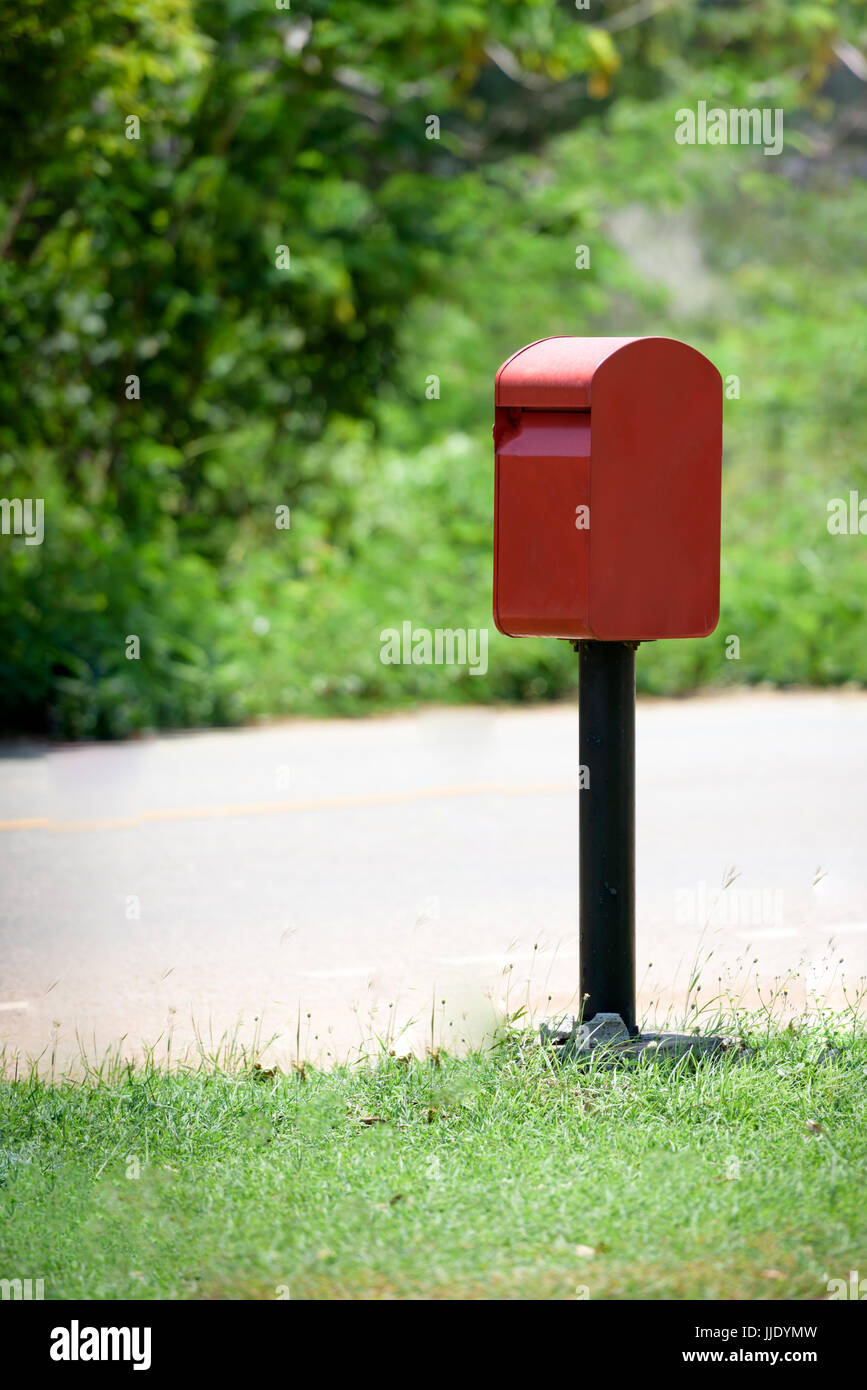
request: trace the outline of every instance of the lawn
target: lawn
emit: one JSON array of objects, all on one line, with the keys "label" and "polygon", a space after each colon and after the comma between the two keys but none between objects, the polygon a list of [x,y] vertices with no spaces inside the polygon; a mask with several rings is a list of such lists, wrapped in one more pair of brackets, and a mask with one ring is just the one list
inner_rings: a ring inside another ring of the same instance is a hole
[{"label": "lawn", "polygon": [[382,1299],[819,1299],[829,1297],[828,1281],[867,1268],[867,1206],[864,1202],[867,1038],[853,1021],[827,1020],[783,1027],[753,1019],[737,1024],[750,1050],[712,1060],[606,1065],[555,1062],[528,1033],[511,1033],[490,1050],[468,1056],[380,1057],[357,1067],[276,1073],[249,1061],[175,1069],[124,1066],[75,1084],[28,1077],[3,1083],[0,1096],[0,1277],[44,1278],[46,1299]]}]

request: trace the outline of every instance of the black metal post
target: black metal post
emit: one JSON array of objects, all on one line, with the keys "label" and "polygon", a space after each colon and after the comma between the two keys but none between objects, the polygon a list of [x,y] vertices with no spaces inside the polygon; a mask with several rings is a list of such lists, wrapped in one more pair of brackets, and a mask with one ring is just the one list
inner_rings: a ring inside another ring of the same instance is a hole
[{"label": "black metal post", "polygon": [[635,733],[635,643],[582,641],[575,644],[579,654],[579,756],[582,772],[580,796],[580,972],[583,1020],[587,1022],[599,1013],[618,1013],[633,1036],[636,1032],[635,983]]}]

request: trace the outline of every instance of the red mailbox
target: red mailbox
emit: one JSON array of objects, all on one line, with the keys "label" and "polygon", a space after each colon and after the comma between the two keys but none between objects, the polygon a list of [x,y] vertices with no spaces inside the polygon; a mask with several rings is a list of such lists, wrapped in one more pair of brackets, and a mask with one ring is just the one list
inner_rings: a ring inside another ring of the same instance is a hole
[{"label": "red mailbox", "polygon": [[523,348],[504,363],[496,377],[494,438],[496,454],[494,569],[494,619],[506,635],[620,641],[706,636],[715,629],[719,614],[720,498],[722,433],[722,394],[720,373],[707,358],[686,344],[667,338],[579,338],[562,336],[545,339]]}]

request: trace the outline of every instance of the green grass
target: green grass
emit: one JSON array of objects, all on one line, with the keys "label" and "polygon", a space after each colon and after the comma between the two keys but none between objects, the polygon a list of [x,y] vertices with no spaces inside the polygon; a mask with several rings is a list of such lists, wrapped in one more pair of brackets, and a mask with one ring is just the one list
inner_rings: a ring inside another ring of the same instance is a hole
[{"label": "green grass", "polygon": [[373,1066],[281,1074],[247,1063],[233,1070],[204,1064],[191,1071],[125,1066],[106,1078],[58,1085],[31,1075],[0,1087],[0,1277],[44,1278],[46,1298],[538,1298],[756,1299],[827,1297],[826,1280],[867,1268],[867,1208],[864,1203],[867,1039],[858,1025],[838,1022],[785,1029],[744,1024],[754,1050],[735,1060],[560,1068],[525,1034],[470,1057],[382,1058]]}]

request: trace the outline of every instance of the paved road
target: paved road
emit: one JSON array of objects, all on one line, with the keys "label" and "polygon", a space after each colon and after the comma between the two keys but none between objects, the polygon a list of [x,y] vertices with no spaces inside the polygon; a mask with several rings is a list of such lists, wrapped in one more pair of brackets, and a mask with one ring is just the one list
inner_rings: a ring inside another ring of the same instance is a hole
[{"label": "paved road", "polygon": [[[62,1065],[83,1045],[91,1058],[124,1036],[128,1052],[171,1036],[175,1054],[191,1041],[194,1021],[209,1048],[240,1022],[241,1036],[282,1034],[275,1056],[285,1061],[299,1047],[309,1057],[347,1056],[375,1031],[383,1035],[415,1020],[402,1039],[417,1046],[434,1037],[480,1036],[503,1005],[566,1006],[577,984],[577,715],[570,706],[537,709],[436,711],[370,721],[295,722],[259,729],[172,736],[120,745],[7,750],[0,761],[0,850],[3,888],[0,936],[0,1041],[32,1055],[54,1045]],[[791,999],[799,1003],[816,990],[840,1002],[843,976],[853,985],[867,970],[867,695],[755,693],[639,704],[638,719],[638,969],[642,1005],[682,1008],[693,961],[702,961],[703,998],[724,989],[746,999],[792,968]]]}]

